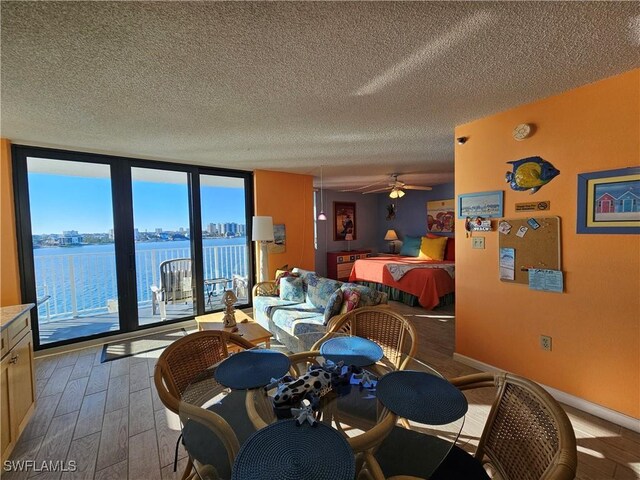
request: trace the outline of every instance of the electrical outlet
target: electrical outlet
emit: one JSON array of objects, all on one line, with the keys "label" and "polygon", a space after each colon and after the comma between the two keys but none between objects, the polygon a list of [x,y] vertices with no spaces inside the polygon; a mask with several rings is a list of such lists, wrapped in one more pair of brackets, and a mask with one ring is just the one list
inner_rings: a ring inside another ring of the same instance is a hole
[{"label": "electrical outlet", "polygon": [[546,351],[551,351],[552,349],[552,337],[550,336],[544,335],[540,335],[540,348]]},{"label": "electrical outlet", "polygon": [[485,247],[485,237],[472,237],[472,248],[475,249],[484,249]]}]

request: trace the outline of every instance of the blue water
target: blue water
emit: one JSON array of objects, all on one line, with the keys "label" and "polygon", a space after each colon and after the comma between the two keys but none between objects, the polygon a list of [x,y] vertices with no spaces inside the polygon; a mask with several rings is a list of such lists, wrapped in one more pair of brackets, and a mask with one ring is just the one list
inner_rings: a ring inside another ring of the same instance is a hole
[{"label": "blue water", "polygon": [[[75,309],[78,315],[103,313],[107,312],[107,302],[118,298],[115,265],[115,250],[113,244],[103,244],[72,247],[56,247],[33,249],[36,278],[36,291],[39,299],[49,294],[50,299],[39,307],[39,317],[64,318],[71,317]],[[142,306],[151,302],[151,285],[158,284],[157,273],[160,261],[169,259],[190,257],[190,240],[181,241],[139,242],[135,243],[136,275],[138,302]],[[247,276],[247,258],[246,237],[206,239],[203,242],[204,250],[204,278],[232,278],[233,274]]]}]

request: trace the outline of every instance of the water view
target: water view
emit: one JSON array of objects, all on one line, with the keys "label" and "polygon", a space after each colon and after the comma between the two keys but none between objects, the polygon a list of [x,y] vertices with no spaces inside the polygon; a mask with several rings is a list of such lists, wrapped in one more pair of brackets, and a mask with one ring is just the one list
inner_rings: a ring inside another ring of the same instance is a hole
[{"label": "water view", "polygon": [[[113,243],[75,246],[38,248],[34,250],[37,296],[40,302],[38,311],[40,319],[47,320],[72,316],[92,315],[117,311],[117,287],[114,244]],[[137,242],[135,256],[138,304],[142,307],[151,305],[152,296],[151,285],[159,286],[159,265],[164,260],[190,257],[190,240],[181,241],[147,242]],[[223,278],[232,279],[234,274],[247,277],[247,257],[246,236],[245,237],[203,239],[204,271],[204,279]]]}]

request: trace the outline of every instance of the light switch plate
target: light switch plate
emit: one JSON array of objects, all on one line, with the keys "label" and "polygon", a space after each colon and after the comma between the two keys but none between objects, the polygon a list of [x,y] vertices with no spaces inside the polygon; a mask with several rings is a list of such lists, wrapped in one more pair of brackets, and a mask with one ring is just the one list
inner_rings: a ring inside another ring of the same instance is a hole
[{"label": "light switch plate", "polygon": [[472,237],[472,248],[475,249],[484,249],[485,247],[485,237]]}]

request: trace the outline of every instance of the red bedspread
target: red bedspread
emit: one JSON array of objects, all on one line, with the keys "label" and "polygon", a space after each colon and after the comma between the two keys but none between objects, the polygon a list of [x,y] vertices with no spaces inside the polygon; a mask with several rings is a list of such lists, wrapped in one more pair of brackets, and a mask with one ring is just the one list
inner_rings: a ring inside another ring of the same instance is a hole
[{"label": "red bedspread", "polygon": [[398,281],[394,280],[385,265],[390,263],[411,264],[455,264],[451,261],[445,261],[441,262],[422,260],[412,257],[385,256],[387,257],[373,257],[365,259],[356,260],[352,269],[349,281],[366,281],[379,283],[409,293],[418,297],[419,304],[426,309],[432,309],[438,305],[442,296],[454,292],[456,283],[449,273],[443,269],[433,268],[417,268],[410,270]]}]

